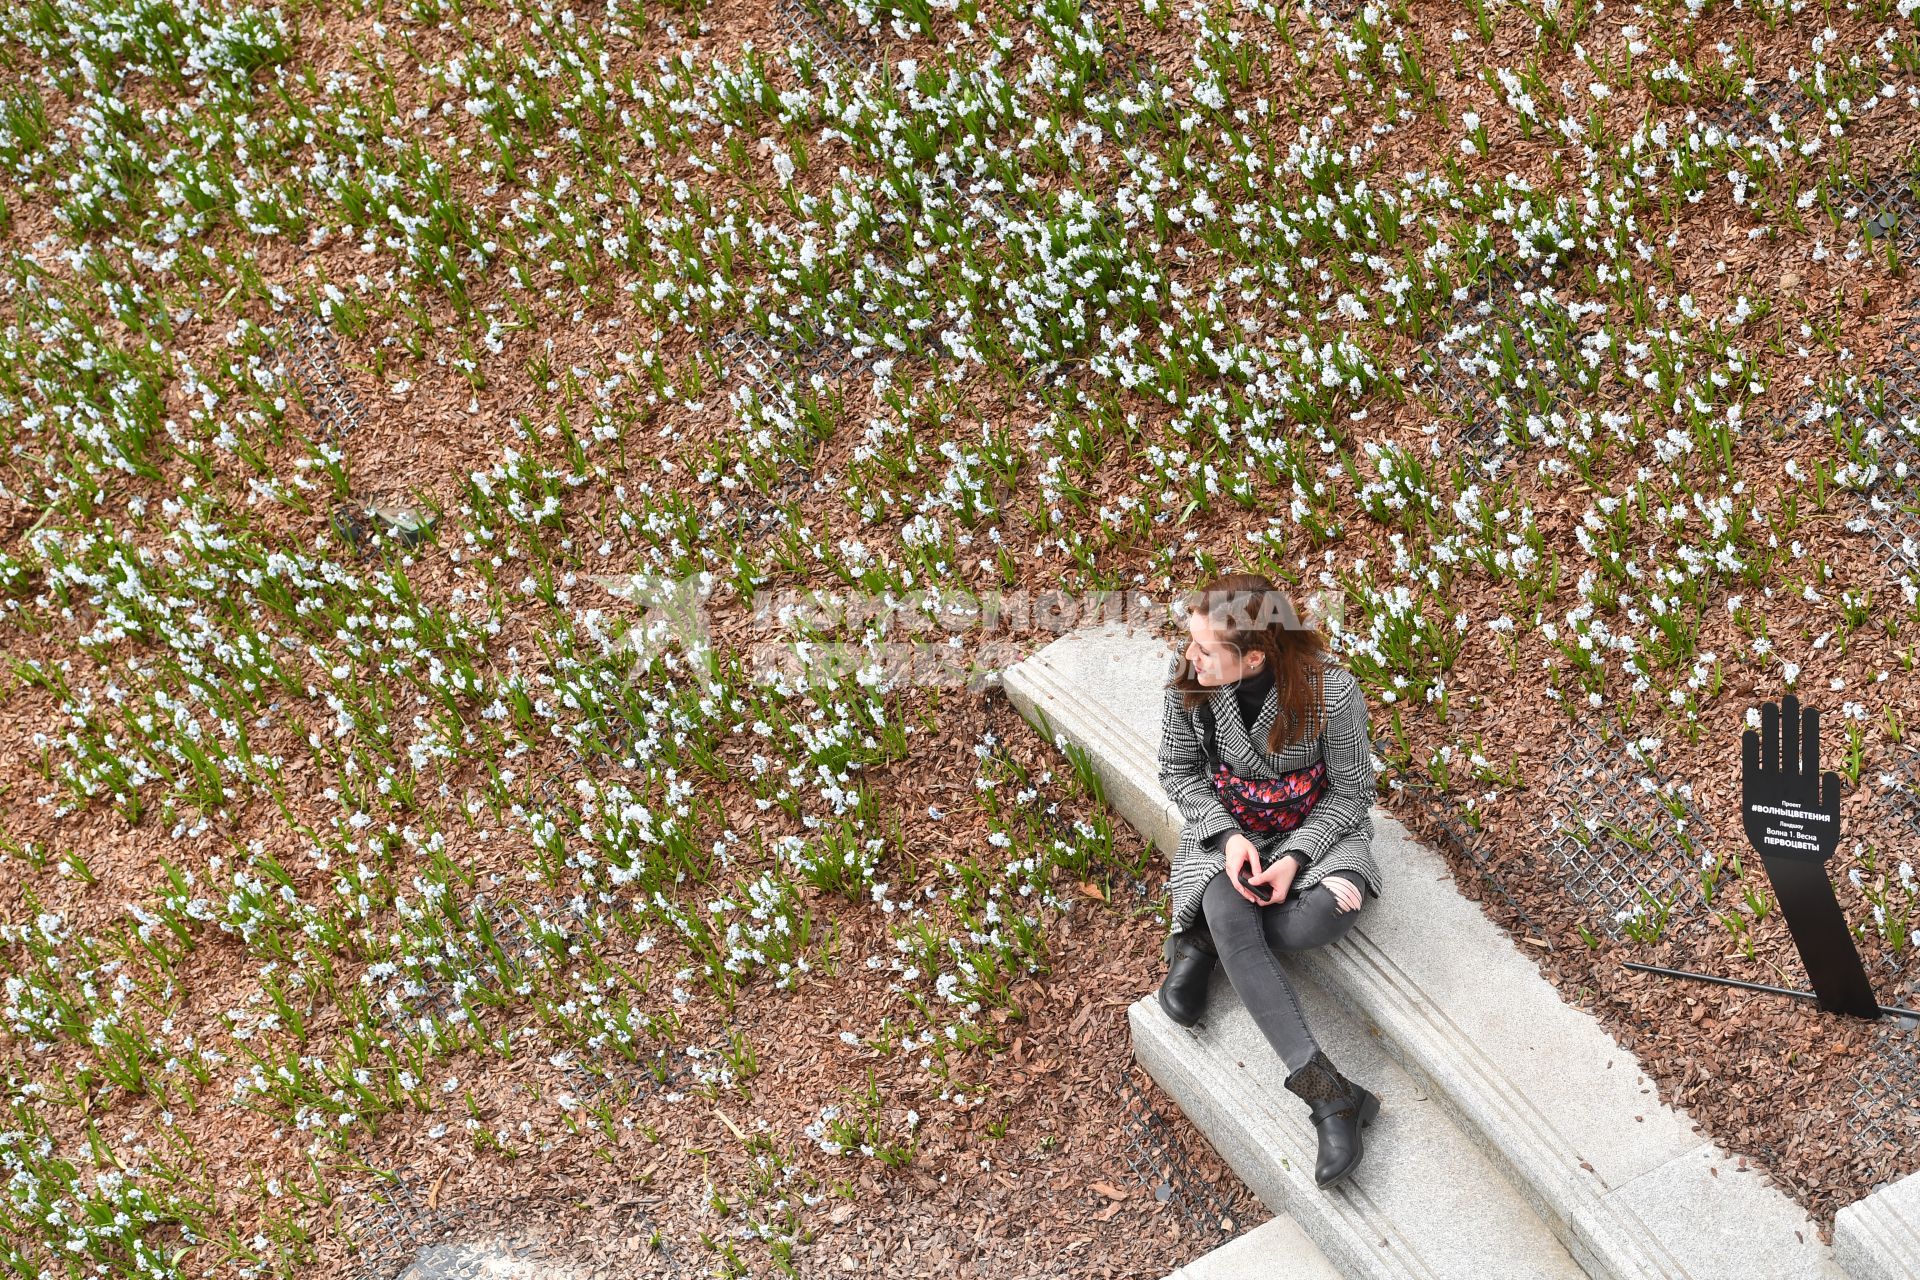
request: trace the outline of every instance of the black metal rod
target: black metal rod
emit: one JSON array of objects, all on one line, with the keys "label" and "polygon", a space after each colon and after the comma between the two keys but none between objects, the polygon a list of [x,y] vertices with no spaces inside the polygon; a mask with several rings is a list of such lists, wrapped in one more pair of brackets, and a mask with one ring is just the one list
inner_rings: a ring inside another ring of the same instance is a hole
[{"label": "black metal rod", "polygon": [[[1669,968],[1630,961],[1622,961],[1626,968],[1672,977],[1679,977],[1813,1000],[1818,1000],[1817,993],[1677,969]],[[1900,1006],[1878,1005],[1882,1013],[1920,1019],[1920,1012]]]}]

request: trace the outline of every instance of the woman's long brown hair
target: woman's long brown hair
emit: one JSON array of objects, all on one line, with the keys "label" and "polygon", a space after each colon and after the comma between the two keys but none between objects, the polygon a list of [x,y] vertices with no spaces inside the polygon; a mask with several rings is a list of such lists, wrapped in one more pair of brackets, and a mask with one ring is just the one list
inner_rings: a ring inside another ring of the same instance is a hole
[{"label": "woman's long brown hair", "polygon": [[[1325,636],[1299,616],[1290,598],[1263,574],[1235,573],[1218,576],[1182,600],[1188,612],[1207,612],[1220,642],[1236,645],[1243,655],[1256,650],[1263,653],[1273,675],[1277,712],[1268,734],[1267,750],[1272,754],[1293,743],[1312,740],[1325,728],[1324,677],[1329,652]],[[1189,710],[1212,696],[1220,687],[1204,685],[1183,660],[1178,674],[1167,685],[1183,693],[1183,706]]]}]

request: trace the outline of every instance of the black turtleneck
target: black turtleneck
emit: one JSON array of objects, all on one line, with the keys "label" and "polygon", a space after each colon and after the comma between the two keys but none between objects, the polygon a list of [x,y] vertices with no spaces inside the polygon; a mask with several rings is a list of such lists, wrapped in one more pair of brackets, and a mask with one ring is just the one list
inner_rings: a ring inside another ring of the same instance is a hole
[{"label": "black turtleneck", "polygon": [[1264,662],[1257,674],[1243,677],[1236,687],[1236,698],[1243,722],[1250,730],[1274,685],[1274,679],[1271,670]]}]

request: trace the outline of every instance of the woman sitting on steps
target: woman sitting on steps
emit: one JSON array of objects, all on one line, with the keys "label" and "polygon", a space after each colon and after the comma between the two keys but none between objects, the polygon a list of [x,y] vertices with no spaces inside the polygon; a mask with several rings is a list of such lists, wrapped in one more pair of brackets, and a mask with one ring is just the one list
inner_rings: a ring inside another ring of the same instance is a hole
[{"label": "woman sitting on steps", "polygon": [[1170,967],[1158,1000],[1171,1019],[1188,1027],[1199,1021],[1216,956],[1246,1009],[1287,1066],[1286,1088],[1308,1102],[1318,1135],[1317,1184],[1328,1187],[1351,1173],[1363,1155],[1360,1128],[1379,1112],[1379,1098],[1341,1075],[1315,1040],[1276,953],[1328,945],[1347,934],[1380,881],[1370,850],[1375,783],[1365,699],[1356,679],[1331,659],[1324,636],[1299,619],[1287,597],[1262,575],[1234,574],[1216,579],[1186,600],[1189,642],[1166,689],[1158,777],[1185,819],[1171,877],[1172,934],[1166,947]]}]

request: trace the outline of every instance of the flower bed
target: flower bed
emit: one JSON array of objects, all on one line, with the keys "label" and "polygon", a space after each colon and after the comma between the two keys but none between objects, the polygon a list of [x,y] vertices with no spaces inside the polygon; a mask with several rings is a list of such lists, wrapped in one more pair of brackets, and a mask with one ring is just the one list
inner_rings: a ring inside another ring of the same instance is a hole
[{"label": "flower bed", "polygon": [[[0,15],[1,615],[10,663],[0,762],[8,1123],[0,1126],[0,1246],[10,1267],[76,1275],[278,1274],[351,1262],[339,1189],[378,1170],[474,1199],[628,1182],[676,1257],[733,1273],[836,1266],[887,1217],[941,1232],[947,1268],[1164,1275],[1202,1243],[1125,1142],[1128,1101],[1088,1066],[1124,1055],[1123,1007],[1158,981],[1153,859],[986,687],[984,672],[1045,641],[1046,619],[967,640],[939,619],[956,600],[1130,587],[1165,597],[1230,563],[1338,598],[1336,646],[1363,683],[1409,821],[1455,825],[1460,873],[1718,1138],[1759,1160],[1822,1219],[1902,1166],[1907,1031],[1822,1017],[1805,1004],[1623,971],[1625,957],[1798,986],[1771,892],[1740,844],[1729,785],[1746,708],[1791,686],[1824,712],[1849,830],[1834,872],[1883,1001],[1909,1000],[1916,596],[1911,255],[1920,226],[1904,162],[1920,100],[1911,4],[1611,10],[1594,3],[1212,5],[746,2],[271,7],[243,0],[53,1]],[[827,628],[768,605],[820,587],[867,602]],[[1230,1178],[1173,1118],[1187,1161],[1232,1202]]]}]

